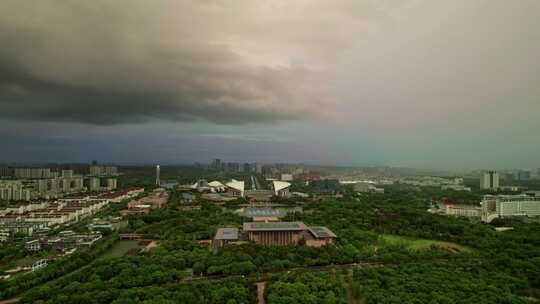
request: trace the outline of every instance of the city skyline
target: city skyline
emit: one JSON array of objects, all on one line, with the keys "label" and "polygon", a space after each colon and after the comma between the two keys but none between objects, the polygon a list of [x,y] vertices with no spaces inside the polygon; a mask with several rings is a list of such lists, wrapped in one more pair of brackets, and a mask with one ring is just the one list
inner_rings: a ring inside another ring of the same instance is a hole
[{"label": "city skyline", "polygon": [[3,162],[87,162],[97,158],[100,162],[164,164],[202,162],[215,158],[264,163],[281,162],[335,165],[381,165],[435,169],[532,169],[540,167],[540,142],[533,138],[540,125],[539,61],[535,59],[540,50],[539,17],[540,2],[534,1],[393,1],[275,1],[271,2],[241,1],[224,4],[202,1],[161,1],[157,2],[127,1],[60,4],[53,1],[30,3],[9,0],[0,3],[0,38],[5,42],[0,54],[0,130]]}]

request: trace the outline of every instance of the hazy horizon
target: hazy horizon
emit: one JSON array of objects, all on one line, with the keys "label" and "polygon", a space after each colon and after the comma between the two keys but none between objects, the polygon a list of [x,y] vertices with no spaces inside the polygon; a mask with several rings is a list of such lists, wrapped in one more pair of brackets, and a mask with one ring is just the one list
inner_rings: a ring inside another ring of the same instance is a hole
[{"label": "hazy horizon", "polygon": [[535,170],[540,167],[540,142],[538,138],[540,106],[540,2],[532,0],[515,1],[487,0],[430,1],[426,0],[380,1],[373,0],[301,1],[124,1],[60,2],[48,0],[33,2],[7,0],[0,2],[0,114],[0,162],[71,162],[176,163],[206,162],[216,157],[228,161],[272,163],[279,162],[361,166],[373,165],[427,169],[470,170],[487,168]]}]

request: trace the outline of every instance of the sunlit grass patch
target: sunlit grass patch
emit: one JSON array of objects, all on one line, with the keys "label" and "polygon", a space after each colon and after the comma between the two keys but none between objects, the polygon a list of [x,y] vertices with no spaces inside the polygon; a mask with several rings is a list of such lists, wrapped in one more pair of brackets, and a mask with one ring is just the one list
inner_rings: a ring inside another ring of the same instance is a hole
[{"label": "sunlit grass patch", "polygon": [[396,235],[381,235],[381,239],[383,243],[391,245],[401,245],[410,250],[422,250],[434,248],[434,247],[454,253],[469,252],[472,250],[465,246],[450,242],[439,241],[435,240],[419,239],[410,238]]}]

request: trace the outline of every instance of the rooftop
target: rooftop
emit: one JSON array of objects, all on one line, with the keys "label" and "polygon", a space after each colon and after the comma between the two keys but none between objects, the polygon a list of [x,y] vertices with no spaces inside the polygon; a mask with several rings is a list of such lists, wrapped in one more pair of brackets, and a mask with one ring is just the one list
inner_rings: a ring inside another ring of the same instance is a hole
[{"label": "rooftop", "polygon": [[249,207],[241,209],[235,211],[246,217],[284,217],[289,213],[298,212],[302,212],[302,208],[298,207],[294,208],[262,208]]},{"label": "rooftop", "polygon": [[226,184],[226,186],[237,190],[243,192],[244,190],[244,181],[238,181],[233,179],[232,181]]},{"label": "rooftop", "polygon": [[299,231],[306,230],[307,226],[302,222],[248,222],[243,224],[243,231]]},{"label": "rooftop", "polygon": [[331,231],[326,227],[318,226],[316,227],[310,227],[309,230],[313,235],[316,238],[336,238],[337,236]]},{"label": "rooftop", "polygon": [[290,183],[282,181],[273,181],[273,185],[274,189],[276,192],[290,187],[291,185]]},{"label": "rooftop", "polygon": [[222,185],[224,184],[218,181],[213,181],[208,183],[208,186],[218,188],[222,188],[226,186],[224,185]]},{"label": "rooftop", "polygon": [[517,195],[484,195],[483,200],[486,201],[494,200],[503,201],[540,201],[540,197],[536,196],[532,196],[524,194],[519,194]]},{"label": "rooftop", "polygon": [[237,240],[238,238],[238,228],[218,228],[218,229],[214,238],[214,239],[219,240]]}]

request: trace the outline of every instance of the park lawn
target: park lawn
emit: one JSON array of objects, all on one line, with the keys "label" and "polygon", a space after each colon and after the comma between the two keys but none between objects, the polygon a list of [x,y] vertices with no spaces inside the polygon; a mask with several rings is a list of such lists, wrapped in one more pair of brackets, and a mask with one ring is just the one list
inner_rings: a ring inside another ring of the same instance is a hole
[{"label": "park lawn", "polygon": [[381,239],[384,243],[392,245],[396,245],[400,244],[411,250],[415,251],[429,249],[433,246],[436,246],[444,250],[455,253],[470,252],[471,250],[470,248],[454,243],[434,240],[422,239],[417,239],[400,236],[396,235],[391,235],[385,234],[381,235]]}]

